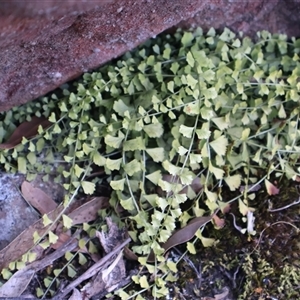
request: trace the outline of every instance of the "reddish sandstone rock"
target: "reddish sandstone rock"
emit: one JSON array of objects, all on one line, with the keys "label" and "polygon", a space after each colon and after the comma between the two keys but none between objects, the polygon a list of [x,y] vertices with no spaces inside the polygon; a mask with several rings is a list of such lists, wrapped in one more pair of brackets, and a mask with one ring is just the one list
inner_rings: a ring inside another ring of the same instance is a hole
[{"label": "reddish sandstone rock", "polygon": [[80,13],[88,10],[92,8],[96,8],[106,3],[114,1],[112,0],[100,0],[96,1],[92,0],[52,0],[0,0],[0,11],[1,15],[7,16],[22,17],[20,18],[29,17],[40,17],[52,19],[56,19],[61,16],[61,17],[70,13],[73,14]]},{"label": "reddish sandstone rock", "polygon": [[300,0],[238,0],[175,0],[171,1],[159,0],[63,0],[42,0],[36,1],[0,0],[0,111],[6,110],[15,105],[22,104],[46,93],[89,70],[93,69],[135,47],[147,39],[185,20],[180,26],[188,27],[193,26],[201,26],[206,29],[212,26],[221,30],[226,26],[237,32],[241,30],[248,34],[253,36],[256,31],[266,29],[272,32],[280,32],[300,36],[299,20]]}]

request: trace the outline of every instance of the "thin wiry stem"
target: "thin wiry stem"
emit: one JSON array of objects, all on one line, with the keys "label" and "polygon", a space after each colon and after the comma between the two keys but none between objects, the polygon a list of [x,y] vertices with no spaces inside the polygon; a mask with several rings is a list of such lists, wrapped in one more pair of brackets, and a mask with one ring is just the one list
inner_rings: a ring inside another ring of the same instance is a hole
[{"label": "thin wiry stem", "polygon": [[296,199],[294,202],[293,202],[287,205],[280,208],[274,209],[270,208],[272,207],[271,201],[270,203],[270,199],[268,199],[269,207],[267,210],[267,211],[272,212],[277,212],[288,208],[295,205],[300,204],[300,196],[297,201]]}]

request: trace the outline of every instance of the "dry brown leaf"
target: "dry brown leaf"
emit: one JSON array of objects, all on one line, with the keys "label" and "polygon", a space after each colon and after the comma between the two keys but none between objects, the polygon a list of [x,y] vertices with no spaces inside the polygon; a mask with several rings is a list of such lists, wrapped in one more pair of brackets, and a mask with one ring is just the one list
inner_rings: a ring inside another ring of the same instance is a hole
[{"label": "dry brown leaf", "polygon": [[17,297],[21,296],[23,292],[24,292],[31,281],[36,271],[31,268],[26,267],[18,271],[5,283],[0,288],[0,297]]},{"label": "dry brown leaf", "polygon": [[66,215],[73,220],[73,225],[85,223],[87,223],[94,220],[98,217],[98,211],[101,209],[107,208],[109,204],[108,200],[110,200],[106,197],[94,197],[89,201],[85,203],[71,212]]},{"label": "dry brown leaf", "polygon": [[[92,199],[71,211],[71,212],[67,213],[67,216],[72,219],[72,225],[82,224],[83,223],[87,223],[95,220],[98,216],[98,211],[108,206],[108,197],[93,197]],[[58,241],[54,244],[50,246],[54,249],[57,249],[61,244],[65,242],[69,239],[71,235],[71,231],[64,232],[62,224],[59,224],[56,229],[55,233],[58,237]],[[80,249],[79,252],[87,252],[86,249]],[[70,206],[70,211],[72,208]]]},{"label": "dry brown leaf", "polygon": [[[42,237],[49,229],[51,225],[45,226],[44,227],[43,220],[44,219],[40,219],[30,226],[19,235],[8,245],[0,251],[0,270],[7,267],[9,263],[18,259],[25,253],[29,250],[34,246],[33,234],[36,232]],[[59,215],[64,208],[60,206],[53,211],[47,214],[48,218],[54,221]]]},{"label": "dry brown leaf", "polygon": [[125,247],[124,250],[124,256],[129,260],[137,261],[138,260],[138,256],[131,250],[127,247]]},{"label": "dry brown leaf", "polygon": [[54,210],[57,206],[56,202],[39,188],[35,188],[32,184],[26,181],[24,181],[21,186],[21,190],[24,198],[35,208],[43,215],[48,213]]},{"label": "dry brown leaf", "polygon": [[57,233],[57,229],[56,228],[55,234],[58,235],[58,239],[56,243],[52,245],[51,246],[52,249],[57,249],[63,245],[65,243],[71,238],[71,231],[69,230],[65,232]]},{"label": "dry brown leaf", "polygon": [[[82,224],[83,223],[87,223],[95,220],[98,216],[98,210],[108,207],[108,197],[93,197],[92,199],[78,207],[73,210],[71,206],[68,211],[72,210],[71,212],[67,213],[67,216],[72,219],[72,225]],[[58,241],[54,244],[50,246],[55,249],[70,238],[71,234],[70,231],[64,232],[62,224],[59,224],[56,228],[55,233],[58,237]],[[87,254],[87,249],[83,248],[78,250],[81,252],[86,252]]]},{"label": "dry brown leaf", "polygon": [[21,143],[23,137],[27,138],[28,139],[37,135],[38,131],[38,127],[41,125],[44,129],[48,127],[52,124],[47,118],[43,117],[39,117],[33,116],[30,121],[26,121],[19,125],[15,130],[8,140],[5,142],[0,144],[0,149],[11,149]]},{"label": "dry brown leaf", "polygon": [[[211,216],[203,217],[198,217],[194,219],[190,222],[184,227],[174,232],[168,240],[162,246],[165,250],[164,254],[165,253],[172,248],[180,244],[184,243],[188,241],[194,237],[196,232],[199,228],[203,226],[214,218],[216,211],[215,214]],[[124,249],[124,254],[128,259],[133,260],[137,260],[138,258],[139,257],[128,248],[126,246]],[[153,252],[151,252],[148,258],[148,262],[153,262],[155,261],[155,257]]]},{"label": "dry brown leaf", "polygon": [[[165,253],[172,248],[180,244],[184,243],[188,241],[194,237],[196,232],[199,228],[203,226],[207,223],[212,220],[213,215],[211,216],[204,216],[195,218],[184,227],[174,232],[168,240],[162,246],[165,250],[164,254]],[[148,262],[154,262],[155,260],[154,254],[153,252],[149,255],[148,260]]]},{"label": "dry brown leaf", "polygon": [[[8,266],[10,262],[15,261],[34,246],[33,235],[35,231],[40,235],[38,236],[43,236],[50,228],[51,224],[45,227],[43,223],[43,219],[40,219],[25,230],[18,236],[8,245],[0,251],[0,270]],[[98,215],[98,210],[107,207],[108,203],[108,197],[94,197],[93,199],[79,207],[67,214],[73,221],[73,225],[80,224],[85,222],[89,222],[95,219]],[[59,206],[54,210],[47,214],[49,219],[54,220],[58,217],[63,209],[63,207]],[[59,236],[62,232],[62,226],[57,226],[60,224],[56,224],[51,230]],[[70,207],[68,210],[70,211]]]},{"label": "dry brown leaf", "polygon": [[34,255],[35,259],[35,260],[39,260],[40,259],[44,256],[45,250],[42,246],[38,245],[34,246],[32,249],[31,247],[30,254],[33,255]]}]

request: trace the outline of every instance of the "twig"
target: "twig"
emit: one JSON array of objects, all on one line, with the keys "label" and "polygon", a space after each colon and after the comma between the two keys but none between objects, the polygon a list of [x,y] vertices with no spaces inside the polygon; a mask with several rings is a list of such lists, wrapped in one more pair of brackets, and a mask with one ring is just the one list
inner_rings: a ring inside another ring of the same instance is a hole
[{"label": "twig", "polygon": [[76,237],[78,234],[77,230],[73,237],[72,237],[64,244],[54,252],[40,260],[35,261],[29,264],[23,268],[19,270],[5,283],[1,286],[0,291],[0,299],[9,299],[4,297],[8,297],[17,295],[20,296],[25,291],[32,279],[35,273],[43,269],[65,254],[67,251],[71,251],[77,247],[78,243]]},{"label": "twig", "polygon": [[108,261],[124,247],[130,242],[130,238],[128,238],[111,252],[104,257],[96,263],[84,273],[71,283],[63,290],[62,290],[60,294],[53,297],[53,300],[58,300],[62,299],[83,281],[91,277],[97,273]]},{"label": "twig", "polygon": [[241,265],[240,263],[237,267],[237,268],[233,275],[233,286],[235,290],[236,287],[236,277],[240,269]]},{"label": "twig", "polygon": [[[296,200],[290,204],[287,205],[283,207],[275,209],[270,209],[270,208],[266,211],[273,212],[277,212],[288,208],[295,205],[300,204],[300,198],[299,196],[298,200]],[[268,199],[269,207],[271,206],[270,199]]]},{"label": "twig", "polygon": [[74,235],[65,243],[54,252],[49,255],[48,255],[41,260],[39,261],[34,262],[30,265],[32,269],[36,272],[41,270],[50,265],[56,260],[62,256],[68,251],[73,251],[78,245],[78,240],[76,239],[77,235],[78,237],[79,231],[76,231]]}]

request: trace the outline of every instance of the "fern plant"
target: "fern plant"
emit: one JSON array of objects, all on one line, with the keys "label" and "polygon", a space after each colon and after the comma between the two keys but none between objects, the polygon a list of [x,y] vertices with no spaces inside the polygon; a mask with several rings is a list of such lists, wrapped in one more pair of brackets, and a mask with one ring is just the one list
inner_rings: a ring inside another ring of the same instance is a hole
[{"label": "fern plant", "polygon": [[[46,116],[53,124],[48,130],[39,130],[39,135],[30,140],[24,139],[22,144],[11,150],[1,150],[0,161],[5,170],[24,172],[29,179],[42,172],[47,176],[54,168],[57,182],[63,182],[67,193],[64,203],[67,207],[80,191],[86,194],[94,194],[96,185],[104,179],[92,176],[94,165],[103,168],[107,180],[112,190],[110,202],[112,208],[122,206],[123,212],[116,211],[115,217],[127,227],[132,240],[131,250],[139,257],[139,262],[156,275],[152,284],[146,276],[139,275],[133,278],[144,289],[152,288],[153,295],[157,297],[167,295],[166,280],[175,280],[176,265],[166,260],[161,244],[167,241],[175,229],[185,226],[192,218],[211,213],[233,201],[239,201],[240,212],[249,218],[249,212],[253,212],[251,201],[256,195],[248,192],[250,188],[269,177],[271,173],[294,180],[299,176],[300,138],[299,115],[300,67],[299,62],[300,40],[292,38],[289,42],[285,35],[260,32],[255,42],[246,37],[238,36],[227,29],[219,35],[211,28],[205,35],[200,28],[193,32],[178,31],[174,35],[166,34],[150,40],[133,51],[91,73],[87,73],[72,85],[63,89],[60,96],[54,94],[1,114],[0,141],[6,139],[16,127],[17,120],[21,122],[33,116]],[[241,185],[246,187],[232,199],[223,196],[223,189],[237,192]],[[212,244],[199,230],[196,235],[204,245]],[[155,265],[149,263],[148,258],[152,250],[156,256]],[[125,299],[133,297],[122,290],[118,294]],[[193,242],[186,248],[192,253],[196,252]],[[183,210],[184,204],[188,204],[188,210]],[[195,179],[198,185],[195,189]]]}]

